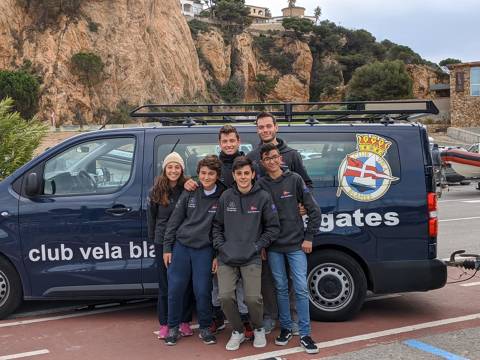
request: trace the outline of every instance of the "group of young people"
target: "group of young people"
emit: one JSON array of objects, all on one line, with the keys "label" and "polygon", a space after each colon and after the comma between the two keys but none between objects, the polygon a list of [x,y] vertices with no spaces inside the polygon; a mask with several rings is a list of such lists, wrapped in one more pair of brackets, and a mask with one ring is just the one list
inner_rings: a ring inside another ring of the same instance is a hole
[{"label": "group of young people", "polygon": [[321,218],[320,209],[311,192],[311,181],[304,167],[300,154],[277,137],[278,127],[274,116],[269,113],[260,113],[255,120],[260,141],[259,146],[246,155],[239,151],[240,136],[232,125],[224,125],[219,132],[220,155],[208,155],[197,163],[198,181],[186,178],[184,161],[178,153],[172,152],[162,161],[163,173],[156,178],[150,194],[148,210],[149,237],[155,242],[159,279],[158,315],[160,324],[159,337],[168,345],[175,345],[181,336],[194,335],[190,325],[194,302],[199,326],[199,336],[205,344],[216,344],[215,333],[225,328],[225,317],[232,328],[232,334],[226,345],[226,350],[237,350],[245,340],[252,339],[254,348],[266,347],[266,333],[270,333],[277,318],[280,323],[280,331],[275,340],[276,345],[287,345],[294,335],[300,335],[300,344],[307,353],[317,353],[318,349],[311,337],[307,275],[307,254],[311,252],[313,239],[320,226]]}]

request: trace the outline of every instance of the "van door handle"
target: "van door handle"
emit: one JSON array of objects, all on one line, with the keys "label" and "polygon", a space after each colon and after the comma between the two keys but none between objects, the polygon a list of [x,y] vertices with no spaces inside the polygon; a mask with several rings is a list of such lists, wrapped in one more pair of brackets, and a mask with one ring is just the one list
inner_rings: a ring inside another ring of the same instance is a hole
[{"label": "van door handle", "polygon": [[105,210],[105,212],[111,215],[116,216],[121,216],[126,214],[132,211],[132,208],[130,207],[119,206],[117,207],[113,207]]}]

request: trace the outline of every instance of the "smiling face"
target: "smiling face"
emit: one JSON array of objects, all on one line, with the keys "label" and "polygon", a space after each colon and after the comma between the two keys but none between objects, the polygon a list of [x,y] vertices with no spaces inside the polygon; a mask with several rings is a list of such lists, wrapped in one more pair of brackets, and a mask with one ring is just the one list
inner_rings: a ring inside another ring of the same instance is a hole
[{"label": "smiling face", "polygon": [[262,117],[257,120],[257,132],[260,138],[263,143],[268,143],[273,141],[276,140],[276,135],[278,131],[278,125],[274,123],[274,122],[273,118],[269,117]]},{"label": "smiling face", "polygon": [[216,171],[211,169],[206,166],[201,166],[198,173],[199,180],[205,190],[212,190],[215,186],[215,184],[218,179],[218,175]]},{"label": "smiling face", "polygon": [[176,183],[180,177],[182,173],[182,170],[181,165],[175,162],[171,162],[166,165],[165,170],[165,174],[168,179],[171,183]]},{"label": "smiling face", "polygon": [[227,155],[231,155],[235,154],[238,150],[240,145],[240,141],[237,137],[236,133],[230,133],[224,134],[223,132],[220,136],[219,145],[222,152]]},{"label": "smiling face", "polygon": [[234,171],[233,172],[233,176],[236,183],[239,191],[243,193],[249,192],[252,187],[252,181],[255,177],[255,173],[250,165],[246,165],[244,166],[239,168]]},{"label": "smiling face", "polygon": [[269,152],[262,154],[262,158],[261,160],[262,164],[266,171],[270,174],[278,173],[280,171],[281,173],[281,167],[280,167],[282,159],[280,154],[278,150],[274,149]]}]

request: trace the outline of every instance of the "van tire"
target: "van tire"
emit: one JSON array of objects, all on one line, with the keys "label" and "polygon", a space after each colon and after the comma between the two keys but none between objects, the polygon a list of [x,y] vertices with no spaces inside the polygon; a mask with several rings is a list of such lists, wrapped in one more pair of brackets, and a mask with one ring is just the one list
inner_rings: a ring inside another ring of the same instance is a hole
[{"label": "van tire", "polygon": [[310,315],[313,320],[322,321],[343,321],[351,319],[361,308],[365,300],[367,289],[367,281],[364,271],[357,261],[347,254],[336,250],[318,250],[310,255],[308,263],[307,282],[309,292],[310,310]]},{"label": "van tire", "polygon": [[4,258],[0,256],[0,319],[2,319],[14,312],[20,304],[22,300],[22,286],[19,275],[11,263]]}]

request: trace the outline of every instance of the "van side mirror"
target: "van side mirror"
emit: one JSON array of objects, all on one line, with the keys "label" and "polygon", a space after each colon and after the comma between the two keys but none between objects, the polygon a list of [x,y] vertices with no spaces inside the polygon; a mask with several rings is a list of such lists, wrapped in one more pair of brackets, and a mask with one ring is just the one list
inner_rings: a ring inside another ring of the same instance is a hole
[{"label": "van side mirror", "polygon": [[26,195],[29,197],[33,197],[40,194],[40,181],[39,181],[37,173],[33,172],[34,173],[29,173],[26,179],[25,190]]}]

